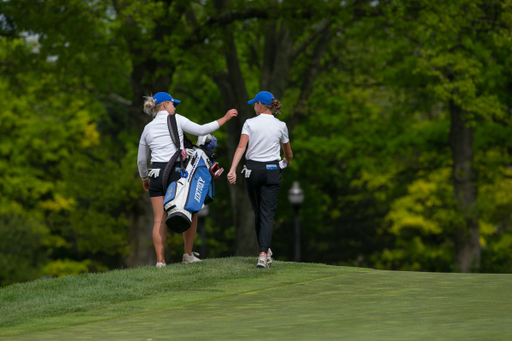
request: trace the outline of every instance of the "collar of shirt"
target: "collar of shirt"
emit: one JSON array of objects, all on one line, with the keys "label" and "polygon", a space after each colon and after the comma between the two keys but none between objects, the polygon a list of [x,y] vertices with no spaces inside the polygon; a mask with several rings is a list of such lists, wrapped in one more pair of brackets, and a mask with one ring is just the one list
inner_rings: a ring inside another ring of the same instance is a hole
[{"label": "collar of shirt", "polygon": [[168,112],[164,110],[163,111],[159,111],[155,116],[155,118],[160,116],[167,115],[168,115]]}]

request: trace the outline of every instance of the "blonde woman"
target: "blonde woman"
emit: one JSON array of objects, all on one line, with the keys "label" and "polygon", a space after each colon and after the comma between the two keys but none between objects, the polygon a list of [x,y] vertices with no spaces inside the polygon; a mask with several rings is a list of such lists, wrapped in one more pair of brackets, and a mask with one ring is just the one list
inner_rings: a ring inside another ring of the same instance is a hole
[{"label": "blonde woman", "polygon": [[[206,135],[215,131],[232,118],[237,116],[237,111],[233,109],[229,110],[222,118],[203,125],[195,123],[183,116],[176,113],[176,106],[181,102],[165,92],[160,92],[152,96],[145,97],[144,106],[144,111],[154,119],[145,127],[140,140],[138,154],[138,168],[144,190],[149,192],[154,214],[153,239],[157,260],[156,267],[162,267],[166,266],[164,254],[166,239],[166,214],[163,207],[163,202],[166,190],[163,186],[161,176],[168,162],[177,150],[169,133],[167,122],[167,115],[175,115],[178,126],[178,131],[183,155],[186,156],[183,147],[183,132],[198,136]],[[193,215],[191,227],[183,233],[184,245],[183,263],[199,262],[198,253],[192,251],[197,228],[197,213]],[[171,172],[170,181],[178,180],[180,175],[178,172]],[[151,152],[151,159],[152,169],[148,172],[147,163],[149,152]]]},{"label": "blonde woman", "polygon": [[[247,165],[244,170],[248,194],[255,214],[255,228],[260,250],[257,267],[266,268],[272,263],[272,252],[270,248],[273,230],[273,223],[282,174],[282,170],[286,165],[290,165],[293,157],[288,135],[288,129],[285,123],[274,117],[273,113],[278,112],[282,107],[279,101],[268,91],[262,91],[257,94],[253,100],[247,102],[254,105],[256,117],[247,120],[243,126],[239,143],[234,156],[230,170],[227,176],[231,184],[236,184],[236,168],[246,150]],[[281,147],[285,157],[281,162]]]}]

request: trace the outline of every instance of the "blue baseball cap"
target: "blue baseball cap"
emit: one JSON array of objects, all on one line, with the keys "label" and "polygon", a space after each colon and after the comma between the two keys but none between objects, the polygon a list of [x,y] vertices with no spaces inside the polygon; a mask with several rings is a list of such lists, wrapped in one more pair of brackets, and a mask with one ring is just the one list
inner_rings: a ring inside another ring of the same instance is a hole
[{"label": "blue baseball cap", "polygon": [[173,102],[175,107],[182,101],[180,101],[178,100],[173,98],[171,95],[165,92],[159,92],[153,96],[153,98],[155,101],[155,105],[157,105],[161,103],[166,101],[170,101]]},{"label": "blue baseball cap", "polygon": [[271,105],[271,100],[275,98],[274,97],[270,92],[266,91],[262,91],[258,93],[253,100],[248,101],[248,104],[252,104],[258,102],[260,102],[267,105]]}]

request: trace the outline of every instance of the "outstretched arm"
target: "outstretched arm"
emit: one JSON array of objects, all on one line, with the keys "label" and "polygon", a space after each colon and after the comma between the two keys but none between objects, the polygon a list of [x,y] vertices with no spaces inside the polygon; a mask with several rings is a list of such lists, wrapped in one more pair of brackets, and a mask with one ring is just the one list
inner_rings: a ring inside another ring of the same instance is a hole
[{"label": "outstretched arm", "polygon": [[193,135],[198,136],[206,135],[215,131],[223,125],[232,118],[238,114],[236,109],[231,109],[221,118],[215,121],[206,124],[200,125],[196,123],[192,122],[192,121],[185,117],[180,115],[180,123],[182,130],[188,133]]},{"label": "outstretched arm", "polygon": [[227,176],[228,179],[231,184],[235,184],[236,182],[236,169],[246,149],[248,143],[249,137],[248,135],[244,134],[242,134],[240,138],[239,144],[235,152],[230,170]]}]

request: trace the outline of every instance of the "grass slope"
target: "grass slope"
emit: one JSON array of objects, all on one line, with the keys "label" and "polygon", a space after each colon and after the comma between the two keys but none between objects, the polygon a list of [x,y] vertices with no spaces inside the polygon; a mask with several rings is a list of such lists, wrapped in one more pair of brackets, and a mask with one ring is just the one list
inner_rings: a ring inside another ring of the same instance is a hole
[{"label": "grass slope", "polygon": [[270,339],[407,340],[512,340],[512,275],[453,274],[397,272],[308,264],[277,262],[269,269],[255,269],[255,259],[241,258],[208,259],[198,264],[168,266],[163,269],[149,267],[77,276],[19,284],[0,289],[0,338],[7,340],[90,340],[94,339],[131,340],[206,339],[211,340]]}]

